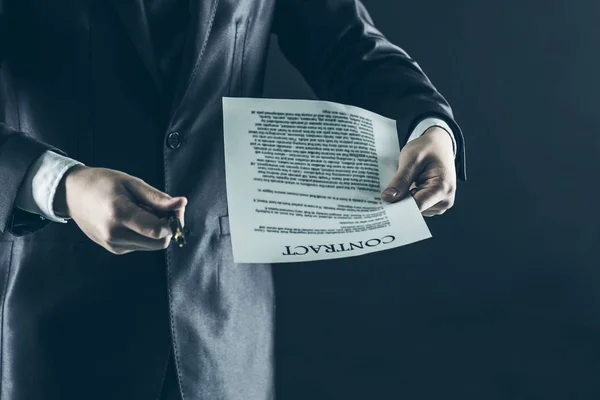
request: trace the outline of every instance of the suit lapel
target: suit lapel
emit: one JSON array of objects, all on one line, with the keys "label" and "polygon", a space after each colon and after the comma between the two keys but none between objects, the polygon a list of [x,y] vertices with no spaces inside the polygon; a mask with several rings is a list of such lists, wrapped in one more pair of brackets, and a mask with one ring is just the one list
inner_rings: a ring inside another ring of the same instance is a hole
[{"label": "suit lapel", "polygon": [[163,92],[163,84],[161,76],[158,69],[157,61],[155,57],[154,51],[144,5],[142,0],[112,0],[118,14],[122,20],[141,58],[143,63],[146,67],[151,75],[153,80],[159,91]]},{"label": "suit lapel", "polygon": [[190,18],[187,37],[183,55],[177,87],[175,92],[173,106],[171,116],[175,116],[181,106],[186,95],[193,81],[202,59],[213,25],[214,20],[217,10],[219,4],[219,0],[191,0],[190,5]]}]

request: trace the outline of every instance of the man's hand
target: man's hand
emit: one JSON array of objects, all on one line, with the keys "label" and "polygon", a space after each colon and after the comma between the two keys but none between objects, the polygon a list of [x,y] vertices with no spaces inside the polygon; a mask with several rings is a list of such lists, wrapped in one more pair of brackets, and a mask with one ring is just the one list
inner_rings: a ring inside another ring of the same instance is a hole
[{"label": "man's hand", "polygon": [[382,194],[382,199],[389,202],[396,202],[404,198],[410,193],[414,198],[423,216],[429,217],[442,214],[453,206],[456,188],[456,175],[452,139],[446,131],[438,127],[431,127],[422,136],[408,143],[400,153],[398,170],[389,186]]},{"label": "man's hand", "polygon": [[[54,208],[57,214],[71,217],[89,238],[112,253],[119,255],[139,250],[148,251],[164,249],[169,246],[172,234],[168,221],[168,212],[176,211],[183,227],[185,207],[188,199],[181,197],[172,197],[150,186],[140,179],[115,170],[78,165],[69,169],[60,182],[54,201]],[[160,217],[155,214],[164,215]]]}]

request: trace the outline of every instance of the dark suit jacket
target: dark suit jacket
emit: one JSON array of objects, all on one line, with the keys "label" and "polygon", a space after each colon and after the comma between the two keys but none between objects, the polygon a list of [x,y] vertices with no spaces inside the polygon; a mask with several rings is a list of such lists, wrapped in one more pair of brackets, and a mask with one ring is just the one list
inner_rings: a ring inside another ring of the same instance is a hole
[{"label": "dark suit jacket", "polygon": [[[261,97],[270,32],[277,34],[283,51],[321,98],[364,107],[397,120],[402,143],[418,120],[432,114],[448,120],[461,144],[457,164],[460,178],[464,178],[464,147],[460,131],[453,120],[449,106],[415,64],[402,50],[389,43],[374,27],[362,4],[355,0],[193,0],[187,41],[174,101],[165,101],[164,86],[155,62],[141,0],[0,0],[3,111],[6,124],[0,125],[0,363],[2,400],[154,399],[158,393],[169,353],[173,349],[184,399],[260,400],[272,398],[273,290],[269,265],[235,265],[232,259],[225,189],[221,97],[226,96]],[[48,148],[91,165],[127,172],[170,194],[187,196],[188,247],[156,252],[137,252],[117,257],[89,240],[73,222],[58,225],[12,207],[27,167]],[[179,148],[169,148],[167,136],[177,131],[181,140]]]}]

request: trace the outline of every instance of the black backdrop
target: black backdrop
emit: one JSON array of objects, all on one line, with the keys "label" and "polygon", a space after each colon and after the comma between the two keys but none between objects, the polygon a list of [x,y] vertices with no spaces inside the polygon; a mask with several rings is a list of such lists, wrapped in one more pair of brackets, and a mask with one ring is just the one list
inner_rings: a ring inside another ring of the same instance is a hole
[{"label": "black backdrop", "polygon": [[[427,220],[434,238],[400,249],[347,260],[275,266],[278,299],[277,360],[278,399],[329,399],[600,399],[600,277],[598,197],[598,162],[600,158],[600,119],[597,111],[600,86],[600,2],[593,0],[446,1],[442,0],[366,0],[366,4],[380,30],[410,53],[451,103],[466,136],[469,183],[459,185],[456,206],[443,216]],[[286,98],[315,98],[299,76],[285,61],[273,43],[265,95]]]}]

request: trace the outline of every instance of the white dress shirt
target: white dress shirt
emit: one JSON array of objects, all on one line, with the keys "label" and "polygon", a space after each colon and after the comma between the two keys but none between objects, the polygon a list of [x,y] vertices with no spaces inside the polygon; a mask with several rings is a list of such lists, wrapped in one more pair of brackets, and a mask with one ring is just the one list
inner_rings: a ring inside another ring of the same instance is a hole
[{"label": "white dress shirt", "polygon": [[[76,165],[85,165],[80,162],[48,150],[41,155],[32,165],[28,171],[25,177],[16,199],[15,206],[23,210],[40,215],[52,221],[62,223],[67,223],[70,218],[62,218],[56,215],[53,206],[55,194],[59,183],[68,169]],[[447,131],[452,139],[455,157],[457,147],[455,138],[451,129],[445,121],[435,118],[426,118],[417,125],[409,137],[407,143],[421,136],[429,129],[435,126],[439,127]]]}]

